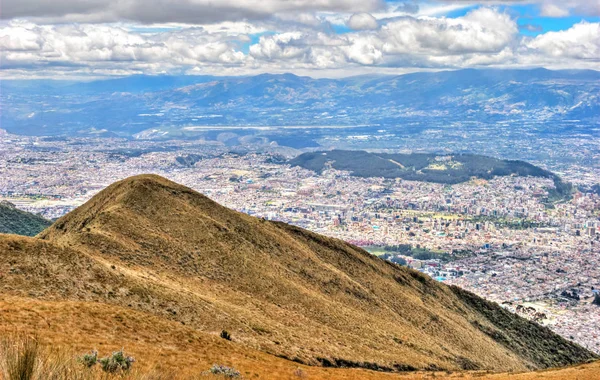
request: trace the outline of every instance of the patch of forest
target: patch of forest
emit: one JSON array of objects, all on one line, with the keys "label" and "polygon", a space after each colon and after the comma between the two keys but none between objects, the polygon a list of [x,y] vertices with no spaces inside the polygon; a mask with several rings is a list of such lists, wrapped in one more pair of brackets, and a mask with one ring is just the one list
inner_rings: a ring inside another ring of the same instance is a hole
[{"label": "patch of forest", "polygon": [[287,162],[293,166],[299,166],[319,173],[330,167],[338,170],[349,171],[353,176],[366,177],[401,178],[407,180],[449,184],[456,184],[466,182],[474,178],[489,180],[496,176],[530,176],[553,179],[554,187],[547,189],[549,193],[547,203],[551,204],[570,197],[573,185],[563,182],[558,175],[527,162],[518,160],[503,160],[487,156],[472,154],[440,154],[421,153],[403,154],[373,153],[362,151],[333,150],[304,153]]}]

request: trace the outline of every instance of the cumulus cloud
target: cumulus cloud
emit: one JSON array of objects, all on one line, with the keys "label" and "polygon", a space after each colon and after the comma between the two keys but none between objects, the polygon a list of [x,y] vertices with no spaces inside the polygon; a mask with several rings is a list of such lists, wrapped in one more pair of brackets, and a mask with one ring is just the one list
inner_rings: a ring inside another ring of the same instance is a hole
[{"label": "cumulus cloud", "polygon": [[418,19],[407,17],[388,23],[382,30],[382,38],[385,52],[396,54],[416,52],[436,55],[469,53],[474,52],[496,52],[501,50],[513,41],[518,31],[517,23],[508,15],[489,8],[483,8],[472,11],[463,17],[452,19],[440,18]]},{"label": "cumulus cloud", "polygon": [[354,30],[364,30],[375,29],[378,27],[378,23],[376,19],[371,14],[367,13],[355,13],[349,18],[347,22],[347,26]]},{"label": "cumulus cloud", "polygon": [[382,42],[377,35],[361,35],[359,36],[350,36],[346,45],[345,44],[341,50],[349,63],[351,62],[363,65],[374,65],[383,62],[384,58],[384,54],[381,48]]},{"label": "cumulus cloud", "polygon": [[528,42],[525,46],[530,49],[546,57],[579,59],[600,62],[600,23],[593,23],[581,22],[567,30],[555,32],[550,32],[540,35]]},{"label": "cumulus cloud", "polygon": [[[342,35],[329,35],[322,33],[286,33],[261,37],[259,43],[250,47],[250,53],[254,59],[293,59],[304,64],[313,64],[319,67],[347,64],[397,66],[402,65],[448,67],[462,63],[469,59],[476,61],[472,54],[480,54],[476,64],[491,64],[506,57],[516,39],[518,27],[515,21],[508,15],[492,9],[483,8],[475,10],[463,17],[454,19],[438,18],[419,19],[411,17],[403,17],[389,22],[376,30],[363,30]],[[327,60],[318,60],[322,54],[326,54]],[[484,54],[494,57],[484,59]]]},{"label": "cumulus cloud", "polygon": [[316,27],[321,25],[324,22],[313,13],[307,12],[300,13],[296,12],[281,12],[283,13],[278,13],[276,17],[278,21],[283,21],[290,24],[298,24],[312,27]]},{"label": "cumulus cloud", "polygon": [[261,37],[258,43],[250,46],[249,53],[253,59],[254,64],[260,64],[265,61],[270,62],[276,61],[280,64],[284,63],[289,66],[296,67],[321,69],[326,68],[338,68],[348,64],[349,62],[343,50],[349,45],[348,36],[340,36],[330,35],[320,32],[289,32],[275,35]]},{"label": "cumulus cloud", "polygon": [[303,34],[299,32],[289,32],[287,33],[283,33],[272,36],[260,37],[259,43],[251,46],[248,52],[254,57],[267,60],[286,59],[300,59],[309,51]]},{"label": "cumulus cloud", "polygon": [[215,64],[230,65],[242,64],[248,58],[236,49],[236,45],[249,39],[246,35],[235,36],[223,34],[209,34],[201,28],[194,28],[151,35],[130,32],[124,28],[105,25],[80,25],[74,24],[54,26],[50,25],[40,26],[27,23],[13,23],[0,29],[0,48],[2,60],[2,68],[52,67],[65,66],[132,68],[140,67],[155,68],[175,67],[181,65]]},{"label": "cumulus cloud", "polygon": [[524,37],[518,33],[519,27],[512,16],[495,8],[478,8],[459,18],[399,16],[366,27],[364,22],[354,26],[356,30],[341,34],[332,33],[323,18],[279,19],[252,23],[247,21],[225,22],[204,26],[168,25],[167,29],[139,24],[40,24],[14,20],[0,25],[0,59],[2,72],[43,73],[50,75],[73,72],[101,75],[123,75],[127,73],[180,73],[185,72],[235,75],[262,72],[279,72],[286,71],[307,73],[330,72],[360,73],[370,69],[375,70],[427,68],[456,68],[489,66],[506,67],[536,66],[581,68],[597,66],[600,59],[600,24],[582,22],[565,31],[541,34],[536,37]]},{"label": "cumulus cloud", "polygon": [[[440,0],[449,5],[470,6],[476,3],[495,6],[496,5],[512,5],[526,3],[533,4],[539,7],[541,15],[545,17],[565,17],[570,15],[587,16],[600,16],[600,2],[596,0],[480,0],[476,2],[469,0]],[[423,1],[424,6],[429,2]]]},{"label": "cumulus cloud", "polygon": [[257,19],[263,19],[278,13],[295,12],[314,12],[321,11],[340,12],[371,11],[384,8],[383,0],[263,0],[259,1],[251,0],[97,0],[3,0],[2,5],[2,12],[1,17],[5,19],[22,18],[37,18],[48,21],[91,22],[111,22],[127,20],[145,23],[175,22],[196,24],[217,22],[230,20]]},{"label": "cumulus cloud", "polygon": [[543,0],[540,6],[540,12],[542,16],[551,17],[566,17],[570,15],[600,16],[600,2],[593,0]]}]

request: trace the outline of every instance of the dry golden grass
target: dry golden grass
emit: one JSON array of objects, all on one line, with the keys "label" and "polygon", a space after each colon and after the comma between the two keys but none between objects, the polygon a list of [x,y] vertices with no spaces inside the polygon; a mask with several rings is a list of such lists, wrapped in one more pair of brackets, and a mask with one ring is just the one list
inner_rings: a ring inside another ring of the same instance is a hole
[{"label": "dry golden grass", "polygon": [[[394,375],[355,369],[331,369],[304,365],[293,361],[314,365],[331,362],[335,365],[399,370],[422,369],[521,371],[594,359],[592,354],[531,323],[502,311],[498,306],[433,281],[412,270],[391,265],[354,246],[281,223],[268,222],[226,209],[192,190],[155,176],[139,176],[114,184],[35,238],[0,235],[0,294],[3,298],[0,329],[36,331],[43,342],[81,352],[94,348],[104,352],[124,347],[140,360],[138,368],[144,371],[158,370],[170,376],[194,376],[216,363],[234,366],[249,378],[299,378],[292,373],[299,367],[313,379],[383,378]],[[232,333],[233,343],[217,337],[222,329]],[[434,373],[410,372],[409,378],[420,378]]]},{"label": "dry golden grass", "polygon": [[[110,380],[114,379],[149,380],[171,379],[176,380],[220,378],[204,374],[214,364],[224,364],[238,369],[245,379],[309,379],[313,380],[330,379],[354,380],[363,379],[463,379],[572,379],[591,380],[600,374],[600,362],[563,369],[517,374],[474,372],[415,372],[390,374],[359,369],[348,369],[313,367],[302,365],[230,342],[211,334],[203,333],[175,322],[125,308],[92,302],[50,301],[13,297],[5,297],[0,300],[1,325],[0,330],[1,341],[10,345],[22,344],[22,338],[35,339],[37,355],[36,371],[32,379]],[[123,348],[136,359],[133,369],[128,375],[106,375],[97,368],[92,371],[86,370],[75,358],[93,349],[104,355]],[[4,362],[5,350],[0,348],[0,362]],[[0,373],[0,378],[8,380],[12,379]]]},{"label": "dry golden grass", "polygon": [[200,332],[174,321],[169,321],[148,314],[114,306],[92,302],[57,301],[51,302],[25,298],[7,297],[0,300],[2,322],[0,333],[4,336],[15,336],[15,331],[21,336],[35,336],[42,347],[61,347],[61,362],[66,356],[72,363],[72,358],[95,349],[102,355],[124,348],[126,352],[136,358],[134,365],[135,375],[152,374],[166,378],[176,378],[187,379],[199,376],[215,363],[237,368],[245,378],[280,379],[298,379],[295,373],[299,367],[308,379],[375,379],[393,377],[393,375],[358,369],[340,369],[305,366],[230,342],[215,335]]}]

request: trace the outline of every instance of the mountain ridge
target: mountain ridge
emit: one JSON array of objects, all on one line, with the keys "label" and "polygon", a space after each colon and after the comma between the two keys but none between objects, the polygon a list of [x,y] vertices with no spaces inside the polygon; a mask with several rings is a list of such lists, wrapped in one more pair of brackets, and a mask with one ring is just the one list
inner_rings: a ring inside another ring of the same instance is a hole
[{"label": "mountain ridge", "polygon": [[[147,130],[182,128],[198,125],[217,126],[301,126],[372,125],[388,128],[402,128],[418,121],[422,127],[469,121],[493,123],[500,121],[539,120],[566,123],[570,120],[579,120],[583,126],[596,123],[600,104],[597,94],[600,87],[600,71],[575,71],[466,69],[468,70],[411,73],[398,76],[352,77],[335,79],[300,77],[290,74],[267,74],[245,77],[159,77],[133,77],[67,85],[45,81],[36,82],[2,81],[6,111],[1,115],[3,127],[12,133],[35,135],[95,135],[102,129],[126,138]],[[60,109],[69,104],[69,112],[52,114],[39,107],[35,100],[46,102],[49,108]],[[112,116],[109,121],[103,116],[109,111]],[[85,125],[94,126],[95,130],[85,130]]]},{"label": "mountain ridge", "polygon": [[332,81],[350,79],[359,79],[376,80],[390,78],[413,78],[435,74],[450,75],[454,73],[462,73],[470,75],[474,73],[507,73],[513,76],[518,76],[522,74],[535,73],[542,74],[549,78],[562,73],[576,75],[591,75],[593,79],[600,80],[600,70],[584,69],[562,69],[552,70],[544,68],[520,69],[479,69],[470,68],[455,70],[442,70],[430,72],[414,72],[402,74],[368,74],[329,78],[325,77],[314,77],[303,75],[298,75],[290,72],[284,73],[265,73],[253,75],[228,76],[208,75],[189,75],[139,74],[96,79],[83,81],[75,80],[51,79],[15,79],[5,78],[2,84],[11,88],[30,85],[39,84],[52,88],[58,88],[71,87],[75,90],[79,84],[94,84],[117,83],[121,81],[129,86],[129,82],[140,83],[153,78],[164,88],[177,88],[181,85],[180,78],[188,78],[187,83],[202,83],[208,80],[213,80],[243,78],[265,78],[269,79],[286,78],[310,80],[319,80]]}]

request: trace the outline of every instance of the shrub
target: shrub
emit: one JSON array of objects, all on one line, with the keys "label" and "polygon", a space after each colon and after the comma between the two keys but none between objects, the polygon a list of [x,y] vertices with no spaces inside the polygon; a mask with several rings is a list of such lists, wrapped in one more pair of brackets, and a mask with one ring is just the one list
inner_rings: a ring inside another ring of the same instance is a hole
[{"label": "shrub", "polygon": [[98,359],[98,363],[100,364],[101,368],[104,372],[111,373],[116,373],[120,371],[124,372],[129,371],[132,365],[135,361],[134,357],[126,356],[123,350],[118,351],[114,352],[109,356],[104,358]]},{"label": "shrub", "polygon": [[86,367],[91,368],[98,364],[101,366],[102,371],[109,373],[126,372],[130,370],[132,365],[136,360],[130,356],[126,356],[123,349],[121,349],[104,358],[98,358],[98,352],[94,350],[77,358],[77,361]]},{"label": "shrub", "polygon": [[94,350],[89,353],[83,355],[77,359],[78,361],[86,367],[89,368],[93,367],[98,361],[98,352]]},{"label": "shrub", "polygon": [[231,336],[229,332],[225,330],[222,330],[221,334],[220,332],[220,337],[227,340],[231,341]]},{"label": "shrub", "polygon": [[222,376],[226,378],[240,378],[241,376],[240,372],[233,368],[221,365],[214,364],[210,369],[210,373]]}]

